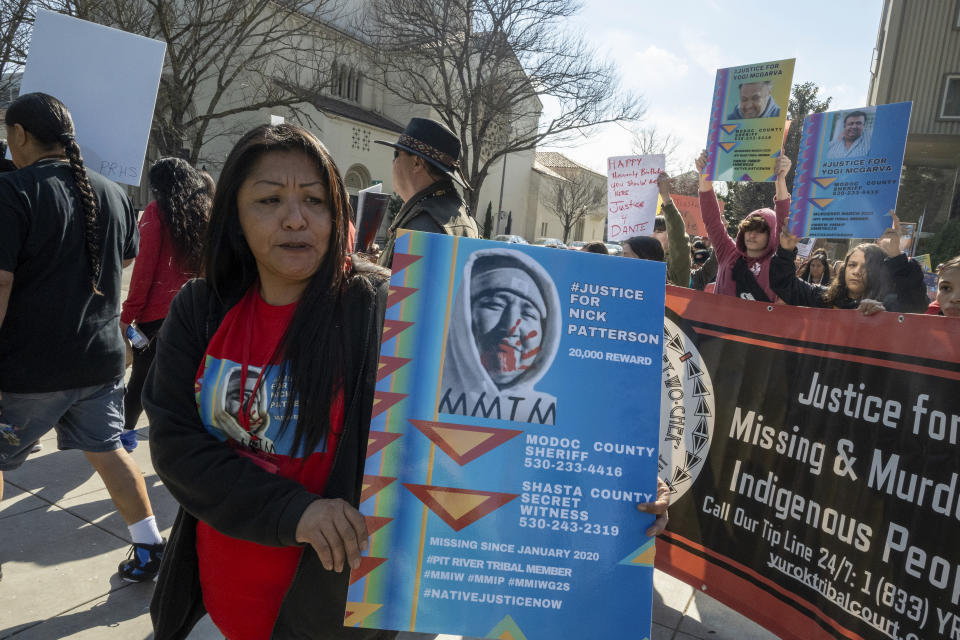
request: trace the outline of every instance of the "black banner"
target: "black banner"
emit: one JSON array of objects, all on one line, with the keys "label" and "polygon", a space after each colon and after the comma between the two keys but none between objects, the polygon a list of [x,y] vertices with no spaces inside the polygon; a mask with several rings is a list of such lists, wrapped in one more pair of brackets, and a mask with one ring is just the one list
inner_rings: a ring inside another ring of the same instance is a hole
[{"label": "black banner", "polygon": [[960,639],[960,343],[960,323],[947,318],[882,313],[868,318],[851,311],[813,310],[757,303],[670,288],[666,304],[661,474],[675,490],[668,535],[659,543],[657,565],[744,613],[783,638]]}]

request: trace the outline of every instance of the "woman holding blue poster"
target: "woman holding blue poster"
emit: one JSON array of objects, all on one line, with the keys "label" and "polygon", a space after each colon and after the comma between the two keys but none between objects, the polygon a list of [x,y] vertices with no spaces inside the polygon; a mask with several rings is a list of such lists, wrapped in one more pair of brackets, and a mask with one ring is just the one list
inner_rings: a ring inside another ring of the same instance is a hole
[{"label": "woman holding blue poster", "polygon": [[857,309],[866,316],[883,310],[914,313],[924,313],[928,303],[922,269],[916,261],[910,259],[900,249],[900,223],[895,213],[891,211],[894,223],[876,243],[861,243],[849,251],[838,273],[827,287],[806,282],[794,273],[793,262],[798,238],[784,228],[780,237],[780,247],[771,261],[771,288],[788,304],[800,306],[851,309]]},{"label": "woman holding blue poster", "polygon": [[213,203],[203,264],[206,277],[189,282],[175,298],[159,334],[156,358],[143,390],[143,404],[150,419],[152,455],[157,474],[182,506],[170,538],[151,606],[156,639],[184,638],[205,612],[230,640],[278,638],[385,639],[395,633],[343,627],[348,580],[368,542],[367,524],[357,508],[362,482],[387,287],[386,272],[347,253],[351,248],[348,197],[339,171],[321,142],[306,130],[292,125],[260,126],[242,137],[226,160]]}]

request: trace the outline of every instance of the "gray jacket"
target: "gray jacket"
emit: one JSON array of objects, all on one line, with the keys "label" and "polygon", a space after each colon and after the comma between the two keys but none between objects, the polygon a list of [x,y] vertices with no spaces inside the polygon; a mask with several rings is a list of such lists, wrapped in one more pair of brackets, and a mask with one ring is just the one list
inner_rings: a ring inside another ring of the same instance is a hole
[{"label": "gray jacket", "polygon": [[477,223],[468,213],[465,203],[451,180],[445,179],[433,183],[407,200],[394,218],[390,225],[387,239],[379,260],[380,265],[388,268],[392,265],[394,246],[399,228],[473,238],[479,238]]}]

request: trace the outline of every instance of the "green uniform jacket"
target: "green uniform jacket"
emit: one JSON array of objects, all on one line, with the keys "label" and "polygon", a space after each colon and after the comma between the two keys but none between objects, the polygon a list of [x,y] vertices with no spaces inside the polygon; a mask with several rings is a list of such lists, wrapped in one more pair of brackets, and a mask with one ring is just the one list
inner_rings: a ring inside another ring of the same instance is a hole
[{"label": "green uniform jacket", "polygon": [[389,228],[388,236],[379,261],[380,265],[388,268],[392,265],[394,246],[399,229],[406,229],[474,238],[479,238],[478,228],[474,219],[469,215],[465,204],[451,180],[445,179],[436,182],[412,196],[400,209]]},{"label": "green uniform jacket", "polygon": [[661,212],[665,219],[667,231],[669,249],[666,257],[667,267],[667,276],[669,283],[683,287],[690,287],[691,259],[688,239],[685,230],[684,221],[671,198],[662,203]]}]

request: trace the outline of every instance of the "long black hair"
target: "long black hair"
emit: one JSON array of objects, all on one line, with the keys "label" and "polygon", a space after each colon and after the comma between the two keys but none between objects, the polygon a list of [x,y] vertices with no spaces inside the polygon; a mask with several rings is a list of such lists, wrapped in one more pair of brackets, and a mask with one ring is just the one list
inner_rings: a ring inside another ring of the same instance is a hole
[{"label": "long black hair", "polygon": [[65,105],[56,98],[47,94],[37,92],[21,95],[8,107],[5,116],[7,130],[18,124],[41,145],[51,150],[62,146],[72,172],[75,196],[84,214],[84,236],[92,289],[95,294],[102,295],[98,286],[101,270],[102,232],[99,217],[99,207],[85,168],[79,147],[75,139],[75,131],[71,115]]},{"label": "long black hair", "polygon": [[[823,300],[828,306],[839,307],[851,306],[856,302],[864,299],[883,300],[890,288],[883,265],[886,254],[880,246],[874,243],[861,243],[853,248],[848,252],[838,273],[833,279],[823,296]],[[854,299],[850,297],[846,281],[846,268],[852,254],[857,251],[861,251],[864,255],[866,270],[865,286],[863,294]]]},{"label": "long black hair", "polygon": [[182,158],[166,157],[156,161],[149,170],[149,180],[159,208],[159,215],[171,237],[175,257],[184,272],[196,275],[200,273],[203,259],[203,241],[212,199],[212,194],[202,174]]},{"label": "long black hair", "polygon": [[345,330],[344,295],[351,280],[362,280],[348,273],[348,258],[350,205],[341,174],[323,144],[307,130],[292,124],[258,126],[242,137],[228,155],[214,195],[204,252],[204,267],[207,280],[218,299],[225,304],[235,303],[258,279],[257,265],[240,226],[237,207],[237,193],[261,155],[275,151],[304,153],[314,162],[325,184],[332,225],[328,247],[323,261],[310,280],[273,358],[284,362],[280,376],[286,376],[291,389],[281,428],[286,429],[294,414],[295,401],[299,404],[292,452],[308,455],[323,441],[330,427],[330,408],[336,396],[344,390]]},{"label": "long black hair", "polygon": [[[829,285],[831,280],[829,262],[826,253],[816,252],[807,260],[803,263],[797,272],[799,278],[811,283],[821,285]],[[823,267],[823,272],[820,277],[819,281],[813,282],[811,271],[811,262],[819,261]]]}]

